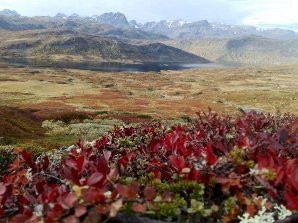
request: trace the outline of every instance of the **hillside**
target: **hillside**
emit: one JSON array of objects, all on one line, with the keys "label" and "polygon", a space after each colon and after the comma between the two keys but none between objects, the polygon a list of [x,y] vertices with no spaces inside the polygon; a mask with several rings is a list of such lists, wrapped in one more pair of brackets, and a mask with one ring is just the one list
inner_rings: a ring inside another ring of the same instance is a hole
[{"label": "hillside", "polygon": [[0,11],[0,30],[5,31],[20,31],[40,29],[44,30],[47,29],[54,29],[58,30],[60,29],[73,31],[77,32],[81,32],[85,34],[99,35],[105,37],[110,37],[119,39],[124,40],[131,40],[135,39],[140,40],[149,40],[154,41],[165,40],[170,39],[166,36],[161,34],[149,33],[143,30],[130,27],[124,14],[118,13],[106,13],[100,16],[86,17],[81,17],[76,14],[71,15],[67,17],[65,14],[59,13],[54,17],[45,16],[25,17],[15,14],[16,12],[8,10]]},{"label": "hillside", "polygon": [[294,39],[298,37],[297,33],[291,30],[279,29],[258,29],[257,27],[251,26],[231,25],[219,23],[213,23],[205,20],[190,22],[182,20],[174,20],[170,21],[166,20],[163,20],[158,22],[149,22],[144,24],[140,24],[139,28],[145,31],[153,33],[165,35],[173,39],[178,40],[190,40],[207,39],[212,38],[212,39],[235,38],[240,38],[253,35],[261,36],[266,38],[281,39]]},{"label": "hillside", "polygon": [[18,108],[4,107],[0,107],[0,126],[1,124],[0,133],[0,143],[8,143],[6,144],[14,143],[14,139],[10,139],[17,135],[19,139],[38,137],[42,136],[44,134],[41,128],[41,119],[33,114],[28,110],[23,110]]},{"label": "hillside", "polygon": [[85,61],[108,62],[117,62],[134,63],[153,62],[172,63],[170,62],[181,63],[207,63],[208,60],[161,43],[150,43],[143,45],[134,45],[115,39],[102,37],[94,35],[88,35],[66,30],[36,30],[34,31],[12,32],[3,34],[0,38],[0,55],[2,58],[17,59],[15,58],[43,59],[56,61],[60,60],[78,62]]},{"label": "hillside", "polygon": [[179,48],[186,51],[219,63],[239,65],[248,65],[291,64],[298,64],[298,39],[288,40],[280,40],[254,36],[249,37],[220,39],[209,39],[193,41],[167,41],[166,44]]},{"label": "hillside", "polygon": [[24,17],[14,11],[8,10],[0,11],[0,29],[9,30],[47,29],[51,28],[52,29],[58,28],[69,29],[73,31],[80,31],[84,30],[85,33],[102,35],[109,29],[112,35],[116,34],[117,38],[127,38],[126,33],[130,33],[127,37],[139,39],[142,38],[153,40],[160,40],[169,38],[179,40],[190,40],[207,39],[211,38],[215,39],[232,38],[240,38],[253,35],[275,39],[296,39],[298,34],[291,30],[283,29],[262,29],[252,26],[231,25],[214,22],[210,22],[206,20],[196,21],[191,22],[182,20],[167,20],[147,22],[143,24],[134,20],[128,21],[125,15],[119,12],[115,13],[111,12],[100,15],[96,15],[84,17],[77,14],[67,15],[60,13],[53,17],[47,16]]},{"label": "hillside", "polygon": [[[205,20],[191,22],[179,20],[140,23],[134,20],[129,21],[124,14],[117,12],[83,17],[77,14],[67,15],[60,13],[53,17],[47,16],[24,17],[14,11],[4,9],[0,14],[0,30],[1,34],[0,53],[1,57],[36,58],[58,61],[84,61],[137,63],[142,62],[177,62],[198,63],[210,61],[231,65],[265,65],[294,64],[298,63],[298,35],[294,31],[283,29],[261,29],[251,26],[241,26],[210,22]],[[200,56],[195,58],[193,54]]]}]

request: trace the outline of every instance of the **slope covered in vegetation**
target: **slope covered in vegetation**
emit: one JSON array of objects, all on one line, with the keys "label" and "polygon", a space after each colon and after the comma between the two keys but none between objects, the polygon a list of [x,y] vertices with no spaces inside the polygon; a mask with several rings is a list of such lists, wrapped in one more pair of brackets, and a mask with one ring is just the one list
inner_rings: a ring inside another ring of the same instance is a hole
[{"label": "slope covered in vegetation", "polygon": [[22,149],[14,149],[16,158],[7,171],[1,174],[0,193],[0,221],[23,222],[57,222],[134,222],[132,215],[141,217],[136,222],[146,219],[180,222],[258,222],[272,222],[288,218],[294,218],[298,208],[298,120],[296,116],[262,114],[254,112],[247,113],[237,118],[225,117],[212,112],[198,114],[198,118],[188,125],[180,125],[169,128],[158,123],[144,124],[138,127],[117,127],[107,135],[89,144],[81,142],[66,150],[52,151],[37,157]]}]

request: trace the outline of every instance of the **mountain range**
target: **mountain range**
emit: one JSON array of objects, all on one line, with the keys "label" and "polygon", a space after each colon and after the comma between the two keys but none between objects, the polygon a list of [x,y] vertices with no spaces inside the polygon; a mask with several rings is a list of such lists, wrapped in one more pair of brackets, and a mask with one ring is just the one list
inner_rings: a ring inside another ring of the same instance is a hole
[{"label": "mountain range", "polygon": [[234,38],[214,39],[209,39],[186,41],[177,41],[171,40],[165,42],[166,44],[186,51],[208,59],[209,60],[220,64],[231,65],[251,65],[256,66],[269,65],[298,64],[298,39],[287,40],[277,39],[273,39],[257,36],[249,36],[233,39]]},{"label": "mountain range", "polygon": [[21,58],[25,58],[33,60],[61,61],[80,62],[88,61],[91,62],[110,62],[133,63],[191,63],[208,63],[209,61],[203,58],[176,48],[160,43],[149,43],[140,45],[132,44],[115,39],[80,33],[68,30],[55,30],[47,29],[45,30],[35,30],[11,32],[1,35],[0,40],[0,57],[11,60],[12,59],[17,60]]},{"label": "mountain range", "polygon": [[243,26],[229,25],[218,23],[211,23],[206,20],[191,22],[180,20],[174,20],[170,21],[164,20],[157,22],[149,22],[142,24],[134,20],[128,21],[126,17],[123,13],[105,13],[101,15],[94,15],[90,17],[82,17],[77,14],[73,14],[68,16],[62,13],[59,13],[53,17],[46,16],[26,17],[20,15],[15,11],[6,9],[0,12],[1,19],[0,28],[8,30],[23,30],[35,28],[43,29],[44,28],[52,28],[63,27],[76,29],[81,26],[104,25],[102,24],[113,26],[113,27],[128,30],[135,30],[158,34],[158,36],[166,37],[174,39],[185,40],[213,38],[229,38],[242,37],[251,35],[260,36],[268,38],[281,39],[289,39],[298,38],[298,34],[292,30],[280,29],[262,29],[252,26]]},{"label": "mountain range", "polygon": [[[280,29],[261,29],[251,26],[240,26],[217,23],[211,23],[206,20],[191,22],[180,20],[140,23],[134,20],[128,21],[125,15],[121,13],[107,13],[86,17],[82,17],[77,14],[67,15],[60,13],[53,17],[47,16],[23,17],[15,11],[7,10],[0,11],[0,27],[1,37],[0,51],[2,56],[7,56],[13,51],[19,51],[7,43],[11,37],[17,38],[16,31],[21,36],[28,34],[35,42],[34,46],[26,47],[26,55],[33,56],[33,52],[51,55],[55,53],[72,55],[99,54],[105,60],[113,59],[111,46],[108,51],[110,56],[105,55],[102,51],[107,50],[107,45],[116,45],[117,55],[116,59],[125,59],[133,61],[156,61],[159,56],[153,56],[152,52],[157,53],[164,52],[159,58],[167,58],[167,62],[188,61],[191,54],[191,61],[213,61],[228,64],[249,65],[294,63],[298,62],[298,34],[292,30]],[[54,37],[50,43],[47,39],[40,38],[41,33],[52,33]],[[146,53],[153,46],[158,46],[159,50]],[[25,42],[16,46],[24,46]],[[75,41],[68,40],[73,37]],[[94,45],[99,46],[93,50]],[[63,47],[68,50],[61,50]],[[85,41],[87,45],[83,46]],[[70,44],[68,48],[66,44]]]}]

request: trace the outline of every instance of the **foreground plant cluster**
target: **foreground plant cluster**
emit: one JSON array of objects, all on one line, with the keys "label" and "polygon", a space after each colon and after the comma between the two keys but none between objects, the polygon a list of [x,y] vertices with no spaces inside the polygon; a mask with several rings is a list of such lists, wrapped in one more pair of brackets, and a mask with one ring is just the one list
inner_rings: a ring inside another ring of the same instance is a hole
[{"label": "foreground plant cluster", "polygon": [[132,215],[142,218],[178,222],[273,222],[295,216],[298,210],[298,118],[290,115],[278,115],[274,116],[252,112],[243,115],[237,118],[223,117],[209,111],[208,115],[201,112],[196,120],[187,125],[168,128],[158,123],[148,124],[137,127],[117,127],[107,135],[92,143],[80,143],[65,151],[56,151],[36,157],[23,149],[15,149],[16,157],[5,174],[1,177],[0,190],[0,221],[21,222],[110,222],[127,218]]}]

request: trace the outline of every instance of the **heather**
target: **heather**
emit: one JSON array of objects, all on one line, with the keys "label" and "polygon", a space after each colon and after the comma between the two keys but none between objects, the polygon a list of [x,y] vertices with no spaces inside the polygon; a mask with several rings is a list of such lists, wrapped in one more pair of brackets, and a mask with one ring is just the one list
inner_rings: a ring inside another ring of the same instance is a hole
[{"label": "heather", "polygon": [[7,169],[1,169],[0,198],[0,221],[21,222],[131,222],[154,222],[158,221],[179,222],[279,222],[297,218],[298,202],[298,120],[296,116],[287,114],[270,115],[251,111],[234,118],[209,111],[208,113],[198,113],[197,118],[187,123],[170,126],[156,122],[131,126],[115,126],[113,130],[93,142],[81,141],[71,147],[39,153],[29,152],[21,148],[14,148],[11,161],[6,162]]}]

